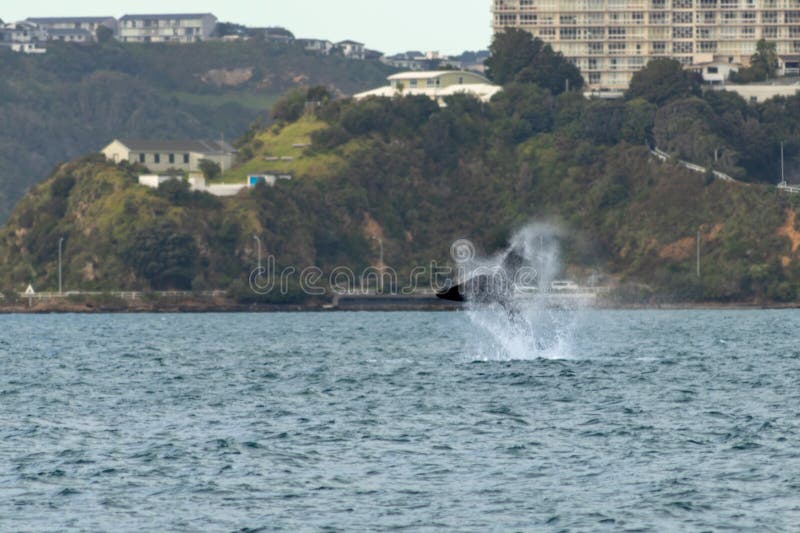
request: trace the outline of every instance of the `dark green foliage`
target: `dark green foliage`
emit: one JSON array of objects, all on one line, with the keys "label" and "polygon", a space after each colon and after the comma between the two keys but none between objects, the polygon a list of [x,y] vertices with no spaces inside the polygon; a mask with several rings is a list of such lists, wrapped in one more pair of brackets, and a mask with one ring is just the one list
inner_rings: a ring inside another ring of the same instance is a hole
[{"label": "dark green foliage", "polygon": [[757,42],[757,51],[751,58],[751,63],[749,67],[741,69],[737,72],[732,73],[731,78],[731,82],[746,83],[764,81],[775,77],[779,66],[779,60],[776,48],[776,43],[762,39]]},{"label": "dark green foliage", "polygon": [[190,290],[195,274],[195,266],[197,255],[197,248],[192,235],[181,232],[177,226],[166,221],[159,221],[135,231],[129,247],[124,252],[123,257],[136,274],[148,282],[154,290]]},{"label": "dark green foliage", "polygon": [[684,70],[681,64],[676,60],[663,58],[652,60],[642,69],[635,73],[631,81],[630,86],[626,94],[627,99],[642,98],[654,104],[659,105],[663,104],[670,100],[674,99],[700,95],[700,78],[698,74]]},{"label": "dark green foliage", "polygon": [[220,164],[214,161],[206,159],[200,160],[198,165],[206,180],[214,180],[220,177],[222,172]]},{"label": "dark green foliage", "polygon": [[76,181],[74,177],[70,175],[65,175],[57,178],[52,182],[50,187],[52,197],[66,198],[75,185]]},{"label": "dark green foliage", "polygon": [[109,43],[113,41],[114,37],[114,31],[106,26],[100,25],[96,31],[96,38],[98,43],[103,44]]},{"label": "dark green foliage", "polygon": [[562,54],[554,51],[551,47],[525,30],[515,29],[507,29],[495,35],[490,49],[491,55],[485,62],[488,77],[497,84],[506,85],[515,82],[536,84],[554,94],[559,94],[567,89],[578,90],[583,86],[583,79],[578,69],[564,58]]}]

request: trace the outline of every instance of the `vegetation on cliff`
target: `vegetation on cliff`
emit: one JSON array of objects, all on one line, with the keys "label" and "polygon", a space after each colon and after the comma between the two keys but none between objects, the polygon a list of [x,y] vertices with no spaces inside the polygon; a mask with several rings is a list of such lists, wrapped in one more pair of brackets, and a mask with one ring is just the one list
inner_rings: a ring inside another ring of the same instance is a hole
[{"label": "vegetation on cliff", "polygon": [[178,46],[163,44],[124,44],[113,41],[89,46],[49,42],[47,55],[35,56],[0,52],[0,159],[0,221],[4,220],[13,206],[30,186],[39,181],[58,163],[99,149],[116,137],[151,138],[236,138],[286,90],[303,85],[326,85],[332,90],[347,94],[382,84],[391,70],[378,62],[349,60],[339,57],[324,57],[308,53],[298,46],[249,41],[227,43],[205,42]]},{"label": "vegetation on cliff", "polygon": [[[303,90],[276,104],[277,122],[265,129],[251,128],[238,145],[253,158],[230,172],[270,171],[273,164],[293,173],[296,179],[244,191],[232,199],[191,192],[177,181],[153,191],[136,185],[134,168],[113,165],[94,155],[62,166],[19,204],[0,236],[0,282],[5,289],[21,290],[31,281],[40,291],[57,286],[57,241],[64,236],[66,286],[73,289],[229,288],[243,299],[260,298],[248,289],[248,277],[257,263],[256,235],[279,268],[317,266],[327,273],[342,265],[357,271],[379,263],[381,238],[385,263],[407,280],[414,267],[447,262],[451,241],[469,237],[487,254],[503,246],[512,230],[534,219],[560,223],[568,236],[564,243],[565,275],[581,280],[603,271],[632,299],[740,301],[794,300],[800,288],[800,238],[796,218],[798,198],[773,188],[779,141],[785,139],[790,168],[796,168],[800,99],[779,99],[753,106],[726,92],[695,93],[691,79],[681,80],[673,65],[659,64],[648,67],[675,71],[674,90],[667,93],[647,82],[653,73],[645,68],[626,101],[589,101],[577,92],[554,93],[517,78],[487,105],[463,95],[448,98],[443,108],[423,96],[353,101],[325,97],[325,91]],[[747,182],[727,183],[651,157],[645,141],[695,162],[723,170]],[[294,275],[285,296],[273,291],[265,300],[295,301],[301,298]],[[696,276],[695,240],[700,232],[702,275]],[[265,156],[293,154],[291,161],[266,161]]]}]

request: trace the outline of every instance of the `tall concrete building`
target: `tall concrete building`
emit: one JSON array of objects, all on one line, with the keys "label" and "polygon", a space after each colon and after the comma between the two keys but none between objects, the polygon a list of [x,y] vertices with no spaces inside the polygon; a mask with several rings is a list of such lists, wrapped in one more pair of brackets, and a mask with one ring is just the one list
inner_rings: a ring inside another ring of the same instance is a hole
[{"label": "tall concrete building", "polygon": [[508,28],[521,28],[550,44],[577,65],[592,89],[623,89],[627,87],[633,74],[654,58],[667,57],[676,59],[685,65],[704,66],[712,74],[731,67],[748,65],[751,56],[755,53],[757,41],[762,38],[776,43],[782,71],[787,74],[797,74],[800,57],[800,0],[493,0],[493,27],[496,32]]}]

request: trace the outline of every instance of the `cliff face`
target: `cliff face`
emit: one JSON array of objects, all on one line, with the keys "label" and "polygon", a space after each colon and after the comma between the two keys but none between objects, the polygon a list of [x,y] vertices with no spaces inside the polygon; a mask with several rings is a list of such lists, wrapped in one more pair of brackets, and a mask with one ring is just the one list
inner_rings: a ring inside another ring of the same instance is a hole
[{"label": "cliff face", "polygon": [[[242,148],[252,158],[222,178],[234,182],[248,172],[269,171],[292,173],[293,180],[279,180],[276,186],[244,190],[234,198],[218,198],[192,192],[174,183],[152,191],[136,184],[136,173],[93,156],[65,164],[21,201],[0,234],[0,283],[4,290],[22,290],[31,282],[39,291],[57,288],[58,239],[64,237],[64,277],[69,288],[86,290],[229,289],[243,299],[260,299],[248,288],[248,278],[258,262],[255,235],[262,241],[262,261],[274,260],[275,269],[318,267],[327,275],[342,265],[358,272],[382,259],[405,280],[415,267],[448,262],[451,242],[468,237],[486,254],[503,247],[513,230],[533,220],[549,220],[564,228],[563,275],[581,280],[595,273],[605,274],[607,283],[621,284],[620,295],[639,300],[747,302],[794,300],[800,281],[800,258],[798,254],[797,199],[766,185],[724,182],[652,158],[645,147],[628,142],[621,125],[606,127],[601,138],[586,133],[583,114],[596,105],[568,95],[555,100],[535,91],[511,106],[507,94],[486,107],[466,98],[454,98],[442,109],[423,98],[353,102],[332,101],[313,107],[317,111],[245,136]],[[285,294],[271,293],[265,301],[300,301],[297,273],[288,280]],[[701,277],[696,276],[696,237],[701,239]]]}]

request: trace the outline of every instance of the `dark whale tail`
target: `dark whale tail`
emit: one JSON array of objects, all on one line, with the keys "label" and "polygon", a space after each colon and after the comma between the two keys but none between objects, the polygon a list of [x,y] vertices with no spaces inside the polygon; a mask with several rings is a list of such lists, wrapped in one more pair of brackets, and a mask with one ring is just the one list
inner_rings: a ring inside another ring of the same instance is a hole
[{"label": "dark whale tail", "polygon": [[500,272],[504,279],[498,280],[502,283],[502,287],[496,287],[498,281],[495,276],[484,274],[479,274],[468,278],[443,290],[437,291],[436,296],[440,299],[457,302],[462,302],[472,299],[486,300],[495,299],[502,302],[502,295],[509,289],[511,280],[515,279],[516,272],[524,265],[525,259],[513,248],[507,251],[503,259]]}]

